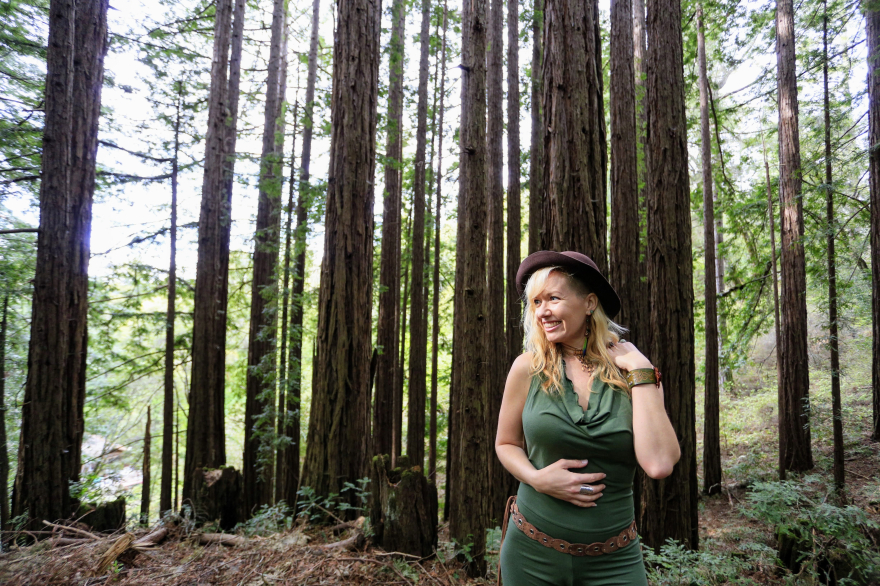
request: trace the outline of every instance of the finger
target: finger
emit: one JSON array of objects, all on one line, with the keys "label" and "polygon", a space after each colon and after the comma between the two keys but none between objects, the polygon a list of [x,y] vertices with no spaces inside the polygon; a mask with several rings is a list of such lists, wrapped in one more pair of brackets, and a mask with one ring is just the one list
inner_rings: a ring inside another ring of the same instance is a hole
[{"label": "finger", "polygon": [[559,460],[558,462],[560,466],[564,469],[577,468],[582,468],[588,465],[588,460]]},{"label": "finger", "polygon": [[590,495],[582,495],[578,494],[574,496],[572,500],[580,503],[588,503],[593,502],[599,499],[604,494],[601,492],[597,492],[596,494]]},{"label": "finger", "polygon": [[589,501],[581,497],[579,498],[573,498],[568,501],[577,506],[584,508],[597,506],[596,499],[592,497]]},{"label": "finger", "polygon": [[586,473],[584,474],[577,474],[575,478],[572,478],[573,482],[577,482],[579,484],[594,484],[599,482],[606,478],[606,473]]}]

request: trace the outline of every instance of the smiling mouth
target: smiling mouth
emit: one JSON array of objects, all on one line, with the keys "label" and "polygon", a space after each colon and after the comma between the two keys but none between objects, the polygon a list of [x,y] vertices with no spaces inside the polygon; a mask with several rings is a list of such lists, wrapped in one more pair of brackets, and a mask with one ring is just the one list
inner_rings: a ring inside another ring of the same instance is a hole
[{"label": "smiling mouth", "polygon": [[557,328],[562,322],[560,321],[555,321],[553,322],[543,322],[543,326],[546,332],[547,331],[551,331]]}]

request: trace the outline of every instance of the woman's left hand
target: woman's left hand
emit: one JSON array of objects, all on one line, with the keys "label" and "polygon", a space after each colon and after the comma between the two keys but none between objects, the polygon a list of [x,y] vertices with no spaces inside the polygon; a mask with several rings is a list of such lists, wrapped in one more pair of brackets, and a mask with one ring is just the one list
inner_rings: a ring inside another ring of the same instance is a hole
[{"label": "woman's left hand", "polygon": [[652,368],[653,366],[649,360],[631,343],[622,339],[616,343],[610,343],[607,349],[608,353],[618,368],[625,372],[637,369],[646,368]]}]

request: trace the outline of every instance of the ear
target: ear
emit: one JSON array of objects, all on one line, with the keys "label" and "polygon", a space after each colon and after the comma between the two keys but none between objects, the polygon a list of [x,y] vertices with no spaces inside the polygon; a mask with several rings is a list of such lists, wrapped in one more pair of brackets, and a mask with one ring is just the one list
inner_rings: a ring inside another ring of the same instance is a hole
[{"label": "ear", "polygon": [[596,309],[598,305],[598,298],[595,293],[589,293],[584,300],[585,304],[586,312],[590,313]]}]

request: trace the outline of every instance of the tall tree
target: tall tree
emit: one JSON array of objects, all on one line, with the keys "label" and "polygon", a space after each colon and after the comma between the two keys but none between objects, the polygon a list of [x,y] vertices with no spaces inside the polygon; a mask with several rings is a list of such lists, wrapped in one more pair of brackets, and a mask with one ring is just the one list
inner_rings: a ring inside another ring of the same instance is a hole
[{"label": "tall tree", "polygon": [[868,50],[869,133],[869,147],[871,239],[872,291],[872,330],[873,334],[871,367],[872,373],[873,421],[871,438],[875,441],[880,441],[880,59],[880,8],[871,0],[865,0],[863,5],[866,17],[866,34]]},{"label": "tall tree", "polygon": [[258,507],[272,502],[272,483],[274,476],[274,455],[270,436],[274,428],[278,280],[277,265],[280,241],[281,197],[283,177],[282,166],[285,129],[284,109],[286,82],[286,0],[274,0],[272,18],[259,185],[258,207],[256,223],[247,368],[243,468],[243,500],[245,516],[250,516]]},{"label": "tall tree", "polygon": [[313,0],[310,44],[303,123],[303,137],[298,198],[296,210],[297,219],[294,234],[294,253],[293,288],[291,292],[291,310],[289,364],[288,379],[289,385],[285,419],[285,434],[291,441],[285,451],[285,489],[284,500],[289,504],[295,503],[300,482],[301,390],[301,380],[304,277],[306,261],[306,241],[308,234],[308,213],[311,201],[310,172],[311,152],[314,124],[315,91],[318,59],[320,0]]},{"label": "tall tree", "polygon": [[[488,165],[487,188],[488,238],[487,286],[487,299],[483,333],[486,338],[487,352],[494,358],[485,364],[488,404],[489,423],[487,427],[487,445],[492,445],[508,366],[506,356],[504,274],[504,199],[503,176],[503,136],[504,130],[503,107],[503,38],[504,0],[491,0],[489,8],[489,20],[487,52],[487,159]],[[504,505],[508,498],[509,474],[494,454],[489,453],[488,519],[502,520]]]},{"label": "tall tree", "polygon": [[[522,177],[520,131],[520,112],[519,25],[519,1],[507,3],[508,9],[507,82],[508,182],[507,205],[507,261],[506,280],[508,284],[514,283],[521,258],[522,234],[522,212],[521,191]],[[509,285],[507,289],[506,319],[507,365],[510,365],[521,352],[523,345],[521,322],[522,305],[515,286]]]},{"label": "tall tree", "polygon": [[440,259],[441,241],[442,179],[442,169],[444,128],[446,65],[446,40],[448,21],[447,2],[444,0],[443,11],[443,29],[441,41],[439,101],[438,148],[438,161],[436,175],[436,181],[434,243],[432,317],[432,371],[431,382],[429,436],[429,459],[428,472],[431,481],[436,483],[437,451],[438,372],[439,344]]},{"label": "tall tree", "polygon": [[177,207],[181,122],[181,112],[183,97],[183,82],[176,81],[177,97],[175,107],[174,138],[174,152],[171,163],[171,202],[169,240],[170,254],[167,293],[167,302],[165,326],[165,353],[163,399],[162,468],[160,484],[160,514],[173,509],[172,494],[174,443],[174,360],[176,305],[176,283]]},{"label": "tall tree", "polygon": [[781,377],[779,400],[779,466],[780,478],[785,479],[787,471],[805,471],[813,467],[810,443],[809,408],[809,388],[805,260],[803,243],[804,227],[803,219],[801,166],[799,138],[793,0],[777,0],[776,23],[779,159],[779,193],[781,209],[781,330],[782,334]]},{"label": "tall tree", "polygon": [[140,511],[140,523],[146,526],[149,522],[150,495],[151,481],[150,467],[151,459],[151,407],[148,405],[147,416],[143,441],[142,488]]},{"label": "tall tree", "polygon": [[184,502],[193,498],[193,473],[199,467],[218,468],[226,463],[224,410],[225,390],[226,315],[228,292],[229,238],[231,223],[231,196],[235,131],[237,124],[238,92],[245,0],[235,0],[235,31],[232,26],[233,14],[232,0],[218,0],[215,16],[213,53],[202,196],[199,221],[199,239],[193,319],[192,368],[190,387],[182,498]]},{"label": "tall tree", "polygon": [[597,1],[545,0],[544,10],[543,117],[544,143],[544,194],[542,249],[575,250],[589,254],[603,273],[607,270],[606,237],[605,152],[606,148],[602,70]]},{"label": "tall tree", "polygon": [[[670,476],[662,480],[647,480],[643,487],[640,533],[648,545],[657,548],[670,536],[694,549],[698,547],[695,399],[694,334],[690,206],[680,0],[648,0],[647,36],[650,40],[647,52],[648,135],[647,152],[648,174],[647,196],[648,240],[647,271],[651,312],[649,330],[652,340],[647,346],[653,363],[663,370],[663,390],[665,406],[681,447],[681,458]],[[632,401],[639,400],[637,387]]]},{"label": "tall tree", "polygon": [[530,83],[531,99],[530,111],[531,117],[529,185],[529,238],[528,249],[529,253],[540,250],[544,237],[542,233],[543,226],[544,186],[543,172],[544,164],[544,148],[542,102],[543,86],[543,30],[544,22],[542,0],[532,0],[532,53]]},{"label": "tall tree", "polygon": [[488,483],[487,438],[487,375],[482,362],[473,358],[488,355],[483,323],[486,309],[486,185],[487,165],[486,130],[486,0],[467,0],[463,12],[462,67],[458,217],[454,309],[450,437],[449,471],[450,477],[448,490],[450,537],[461,545],[472,544],[467,567],[472,577],[485,572],[485,536],[488,501],[485,489]]},{"label": "tall tree", "polygon": [[373,426],[373,445],[376,454],[390,454],[394,458],[397,454],[395,438],[395,397],[397,389],[398,371],[403,366],[399,364],[399,323],[398,318],[400,305],[401,189],[400,169],[402,153],[400,136],[403,108],[403,77],[405,18],[404,4],[402,0],[392,0],[392,27],[389,45],[389,97],[386,128],[386,162],[384,170],[384,195],[380,265],[377,340],[378,353],[375,386],[375,402]]},{"label": "tall tree", "polygon": [[[354,482],[365,474],[369,455],[371,326],[363,317],[370,312],[372,291],[373,181],[375,162],[375,143],[378,90],[380,11],[379,4],[368,0],[339,0],[334,53],[330,157],[326,206],[324,252],[322,264],[315,360],[313,364],[312,401],[303,482],[322,496],[341,492],[344,482]],[[357,495],[350,492],[340,498],[358,507]]]},{"label": "tall tree", "polygon": [[610,278],[622,300],[621,311],[616,320],[630,328],[629,340],[638,346],[638,334],[642,329],[640,309],[643,303],[639,265],[642,251],[640,245],[639,197],[636,108],[633,37],[632,0],[613,0],[611,8],[610,93],[611,193]]},{"label": "tall tree", "polygon": [[704,422],[703,466],[704,470],[703,493],[711,495],[721,491],[720,417],[719,406],[719,347],[717,313],[715,242],[715,221],[712,166],[712,151],[709,116],[709,85],[705,45],[705,34],[702,5],[697,10],[698,36],[698,59],[700,86],[700,102],[704,243],[705,355]]},{"label": "tall tree", "polygon": [[23,403],[17,474],[13,493],[12,516],[26,515],[34,523],[66,517],[73,509],[68,484],[79,479],[85,386],[87,296],[92,200],[94,191],[98,128],[103,80],[103,62],[107,44],[107,0],[53,0],[49,6],[49,31],[44,108],[45,117],[40,194],[40,220],[28,360],[29,367]]},{"label": "tall tree", "polygon": [[427,120],[431,0],[422,0],[422,16],[420,36],[420,55],[417,112],[416,147],[414,166],[413,222],[412,243],[412,298],[410,307],[411,337],[409,349],[409,387],[407,441],[407,454],[411,463],[423,467],[425,456],[425,417],[426,397],[427,333],[424,317],[427,301],[425,293],[425,214]]},{"label": "tall tree", "polygon": [[766,145],[762,134],[762,147],[765,172],[765,180],[768,203],[768,213],[770,229],[771,257],[771,262],[774,302],[774,322],[776,342],[777,377],[777,393],[781,393],[781,368],[782,338],[780,329],[781,325],[779,303],[780,305],[777,264],[777,254],[775,224],[769,163],[767,158]]},{"label": "tall tree", "polygon": [[840,358],[838,338],[838,299],[836,269],[835,236],[836,228],[834,212],[830,98],[828,60],[828,13],[827,0],[823,0],[823,90],[825,165],[826,214],[829,305],[829,334],[831,381],[833,442],[833,473],[836,492],[841,496],[845,486],[844,453],[842,423],[840,373]]},{"label": "tall tree", "polygon": [[9,520],[8,478],[9,472],[9,461],[7,449],[6,416],[5,388],[6,376],[6,346],[8,322],[8,309],[9,295],[5,294],[3,300],[2,318],[0,318],[0,530],[5,529]]},{"label": "tall tree", "polygon": [[[281,329],[280,335],[281,345],[278,356],[279,364],[278,370],[280,378],[278,404],[277,431],[279,438],[287,437],[289,441],[293,439],[286,435],[288,420],[291,416],[291,408],[299,409],[292,399],[288,367],[287,345],[290,337],[289,327],[291,260],[291,250],[293,234],[292,219],[296,212],[294,204],[296,161],[296,139],[298,132],[298,117],[299,105],[298,100],[294,103],[293,116],[293,123],[290,178],[288,186],[287,217],[285,228],[285,244],[283,256],[283,273]],[[275,471],[275,503],[286,500],[287,490],[287,473],[286,468],[289,444],[285,443],[277,449]]]}]

